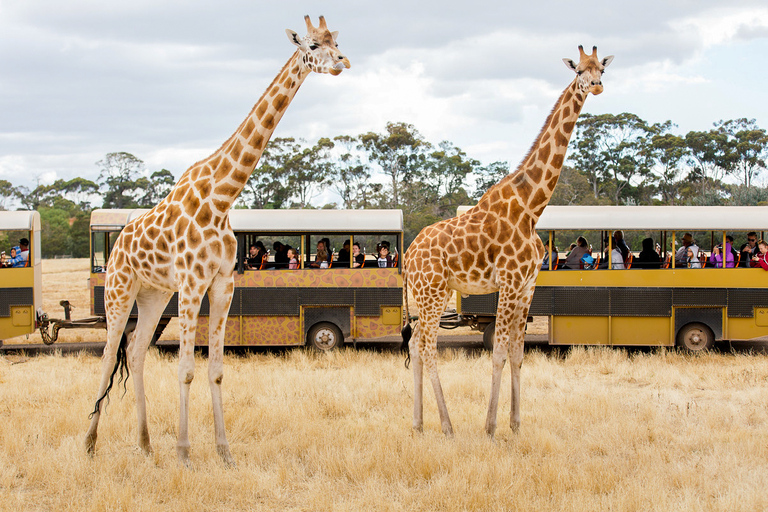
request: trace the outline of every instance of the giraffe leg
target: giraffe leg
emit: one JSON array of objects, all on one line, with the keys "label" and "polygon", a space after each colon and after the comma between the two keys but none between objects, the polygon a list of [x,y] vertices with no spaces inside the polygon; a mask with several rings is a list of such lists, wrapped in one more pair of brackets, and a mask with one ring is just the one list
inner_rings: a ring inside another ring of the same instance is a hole
[{"label": "giraffe leg", "polygon": [[422,335],[419,346],[422,350],[421,357],[426,368],[433,386],[443,433],[447,436],[453,436],[453,431],[437,369],[437,334],[439,322],[439,318],[421,321]]},{"label": "giraffe leg", "polygon": [[521,423],[520,412],[520,392],[521,388],[520,377],[524,353],[524,346],[525,328],[530,307],[532,301],[535,283],[538,272],[538,267],[534,267],[532,275],[526,283],[522,291],[522,295],[511,325],[510,344],[509,348],[511,375],[511,396],[510,425],[513,431],[518,431]]},{"label": "giraffe leg", "polygon": [[180,335],[179,360],[178,376],[180,389],[180,403],[179,428],[176,448],[178,460],[187,467],[190,463],[189,457],[190,445],[188,428],[189,418],[189,392],[194,376],[195,363],[194,358],[195,338],[197,322],[200,308],[201,300],[191,289],[179,290],[179,313]]},{"label": "giraffe leg", "polygon": [[514,291],[505,288],[500,290],[497,311],[494,345],[492,360],[492,375],[491,392],[485,427],[487,434],[492,438],[495,434],[497,423],[497,417],[502,371],[508,357],[510,337],[510,325],[514,311],[517,295]]},{"label": "giraffe leg", "polygon": [[414,325],[413,333],[409,345],[409,349],[411,357],[411,363],[413,367],[414,389],[413,429],[419,432],[423,431],[423,362],[419,353],[419,349],[421,330],[418,320]]},{"label": "giraffe leg", "polygon": [[223,349],[227,315],[231,304],[234,288],[234,281],[232,276],[224,277],[219,275],[214,280],[209,291],[210,312],[209,335],[209,382],[211,391],[214,419],[215,437],[217,452],[224,462],[230,466],[235,466],[226,437],[223,409],[223,402],[221,388],[223,377]]},{"label": "giraffe leg", "polygon": [[133,378],[136,400],[138,427],[138,443],[143,452],[148,455],[152,453],[148,428],[144,382],[144,365],[147,349],[151,341],[160,318],[172,294],[168,292],[144,288],[139,291],[136,300],[138,311],[138,321],[128,348],[128,364]]}]

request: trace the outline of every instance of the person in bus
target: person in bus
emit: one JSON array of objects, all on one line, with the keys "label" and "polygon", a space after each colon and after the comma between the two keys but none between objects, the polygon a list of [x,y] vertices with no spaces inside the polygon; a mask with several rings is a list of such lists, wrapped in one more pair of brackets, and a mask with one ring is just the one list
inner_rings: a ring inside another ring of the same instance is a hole
[{"label": "person in bus", "polygon": [[267,252],[265,247],[261,241],[257,241],[249,247],[249,256],[246,260],[246,269],[253,270],[259,270],[262,264],[263,259]]},{"label": "person in bus", "polygon": [[299,262],[296,251],[295,249],[289,246],[286,255],[288,259],[288,268],[292,270],[299,269]]},{"label": "person in bus", "polygon": [[341,250],[339,250],[337,260],[338,266],[346,268],[349,267],[350,261],[350,252],[349,250],[350,244],[348,239],[344,241],[343,246]]},{"label": "person in bus", "polygon": [[564,267],[571,269],[581,269],[581,258],[590,251],[590,245],[583,236],[578,236],[576,243],[576,247],[573,248],[567,256],[564,263]]},{"label": "person in bus", "polygon": [[21,238],[18,246],[12,247],[11,254],[15,251],[16,255],[7,260],[6,265],[13,268],[20,268],[28,266],[29,254],[29,242],[27,238]]},{"label": "person in bus", "polygon": [[352,256],[354,260],[353,263],[353,268],[360,268],[364,265],[365,256],[361,252],[360,244],[357,242],[355,242],[352,247]]},{"label": "person in bus", "polygon": [[749,263],[751,267],[756,268],[763,268],[764,270],[768,270],[768,242],[761,239],[756,245],[758,250],[757,254],[752,257]]},{"label": "person in bus", "polygon": [[611,265],[611,269],[616,270],[622,270],[626,269],[625,260],[622,253],[621,248],[613,245],[610,257]]},{"label": "person in bus", "polygon": [[702,268],[701,263],[698,257],[699,249],[698,245],[692,244],[687,247],[686,266],[688,268]]},{"label": "person in bus", "polygon": [[18,254],[20,250],[19,246],[13,246],[10,250],[10,256],[6,257],[3,251],[3,257],[2,266],[8,268],[13,267],[13,261],[17,259]]},{"label": "person in bus", "polygon": [[722,244],[716,245],[712,252],[712,258],[715,268],[723,268],[723,253],[725,253],[725,268],[735,268],[736,252],[732,246],[733,239],[729,234],[726,238],[725,252],[722,249]]},{"label": "person in bus", "polygon": [[687,250],[688,247],[694,244],[694,241],[691,233],[685,233],[682,239],[682,247],[676,251],[675,256],[675,266],[678,267],[683,268],[687,266],[688,253]]},{"label": "person in bus", "polygon": [[747,234],[747,242],[742,245],[740,249],[741,257],[739,266],[744,267],[750,267],[752,264],[752,259],[760,254],[757,241],[757,233],[753,231]]},{"label": "person in bus", "polygon": [[325,268],[329,268],[328,255],[326,248],[325,242],[321,240],[317,242],[316,251],[316,256],[315,260],[310,265],[310,267],[315,268],[321,269]]},{"label": "person in bus", "polygon": [[662,261],[660,256],[654,247],[654,243],[653,239],[649,237],[644,239],[642,242],[643,249],[633,263],[633,267],[648,269],[656,269],[661,268]]},{"label": "person in bus", "polygon": [[323,243],[325,248],[326,254],[326,259],[329,264],[332,260],[333,254],[333,252],[331,248],[330,239],[328,238],[322,238],[321,240]]},{"label": "person in bus", "polygon": [[378,253],[377,264],[379,268],[390,268],[394,266],[394,262],[391,255],[389,253],[389,246],[381,244]]},{"label": "person in bus", "polygon": [[[545,252],[542,264],[541,270],[548,270],[550,266],[549,265],[549,253],[548,246],[545,246]],[[552,250],[552,256],[553,268],[556,270],[559,257],[559,253],[557,247],[553,245]]]},{"label": "person in bus", "polygon": [[273,243],[274,257],[274,268],[281,269],[288,268],[289,259],[287,255],[288,247],[278,240]]},{"label": "person in bus", "polygon": [[619,230],[615,230],[613,234],[613,246],[618,248],[620,252],[622,259],[622,263],[627,262],[630,250],[625,241],[623,231]]}]

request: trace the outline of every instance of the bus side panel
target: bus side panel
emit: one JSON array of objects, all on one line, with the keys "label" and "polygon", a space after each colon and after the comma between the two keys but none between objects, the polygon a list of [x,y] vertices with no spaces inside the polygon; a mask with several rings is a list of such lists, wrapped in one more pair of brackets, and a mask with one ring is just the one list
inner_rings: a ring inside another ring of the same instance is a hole
[{"label": "bus side panel", "polygon": [[670,339],[671,318],[657,317],[611,317],[611,338],[612,344],[617,345],[660,346],[669,346],[674,345],[674,339]]},{"label": "bus side panel", "polygon": [[357,316],[355,319],[355,331],[352,336],[355,338],[379,338],[389,336],[400,335],[401,331],[400,321],[397,325],[384,324],[381,316],[374,317],[364,316]]},{"label": "bus side panel", "polygon": [[300,317],[270,316],[248,317],[241,317],[243,324],[242,332],[243,334],[242,345],[301,345],[302,341],[300,335]]},{"label": "bus side panel", "polygon": [[[731,340],[749,340],[768,337],[768,308],[754,308],[757,310],[754,318],[728,318],[728,338]],[[759,311],[763,310],[762,315]]]},{"label": "bus side panel", "polygon": [[[98,315],[95,300],[95,287],[105,287],[105,281],[106,275],[105,271],[100,273],[91,273],[89,280],[90,300],[90,304],[91,308],[90,313],[92,315]],[[103,310],[105,305],[101,304],[99,310]]]},{"label": "bus side panel", "polygon": [[33,333],[35,329],[35,294],[37,293],[35,279],[36,269],[39,273],[40,266],[36,268],[8,268],[0,269],[0,275],[2,279],[0,287],[0,340]]},{"label": "bus side panel", "polygon": [[552,344],[561,345],[608,345],[610,342],[609,331],[609,318],[604,316],[552,316]]}]

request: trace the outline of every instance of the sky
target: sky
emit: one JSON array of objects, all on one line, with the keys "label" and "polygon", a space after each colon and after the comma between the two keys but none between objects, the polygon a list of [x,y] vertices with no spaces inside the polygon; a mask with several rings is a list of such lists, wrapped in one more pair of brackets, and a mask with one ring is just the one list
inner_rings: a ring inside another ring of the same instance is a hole
[{"label": "sky", "polygon": [[318,137],[383,132],[387,121],[411,123],[433,145],[447,139],[483,164],[506,160],[514,169],[533,142],[560,93],[574,77],[561,58],[578,59],[578,45],[598,47],[598,56],[616,55],[603,78],[604,94],[588,97],[583,114],[631,112],[652,123],[672,120],[678,133],[710,129],[715,121],[747,117],[768,130],[768,5],[765,1],[647,0],[643,2],[591,1],[490,2],[486,1],[284,1],[110,0],[0,0],[0,178],[29,188],[79,176],[96,181],[100,168],[95,164],[109,152],[128,151],[144,161],[148,173],[167,168],[178,178],[189,166],[214,152],[237,128],[294,50],[284,29],[306,33],[303,15],[324,15],[331,31],[339,30],[338,44],[353,66],[338,76],[312,74],[304,83],[272,136],[303,138],[313,143]]}]

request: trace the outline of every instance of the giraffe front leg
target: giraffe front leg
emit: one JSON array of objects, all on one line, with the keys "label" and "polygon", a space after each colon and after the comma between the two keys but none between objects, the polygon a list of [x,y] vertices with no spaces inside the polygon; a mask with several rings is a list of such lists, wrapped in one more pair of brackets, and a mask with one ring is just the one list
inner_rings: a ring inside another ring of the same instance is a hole
[{"label": "giraffe front leg", "polygon": [[504,333],[500,333],[498,316],[497,316],[494,348],[492,358],[492,377],[491,392],[485,427],[486,432],[489,437],[493,438],[497,427],[497,417],[502,371],[507,358],[508,336]]},{"label": "giraffe front leg", "polygon": [[223,403],[221,386],[223,378],[223,349],[227,316],[231,304],[234,288],[233,276],[227,277],[216,277],[209,291],[210,312],[209,335],[209,383],[211,391],[214,419],[216,448],[219,455],[225,464],[229,466],[235,466],[226,437],[223,409]]},{"label": "giraffe front leg", "polygon": [[524,352],[525,330],[528,314],[532,300],[537,273],[536,267],[532,275],[528,280],[522,291],[522,297],[515,311],[511,326],[509,351],[511,374],[511,395],[510,426],[514,432],[519,431],[521,420],[520,412],[521,398],[521,385],[520,381]]},{"label": "giraffe front leg", "polygon": [[443,433],[447,436],[453,436],[453,430],[437,369],[437,335],[439,318],[433,320],[423,320],[421,325],[422,331],[420,346],[423,363],[426,368],[433,386]]},{"label": "giraffe front leg", "polygon": [[190,444],[188,428],[189,418],[189,395],[191,384],[194,378],[194,371],[195,365],[194,354],[196,327],[200,305],[200,300],[180,291],[179,296],[179,313],[180,335],[178,376],[180,389],[180,406],[179,427],[176,449],[179,461],[186,466],[190,466]]},{"label": "giraffe front leg", "polygon": [[420,334],[420,329],[418,321],[414,325],[413,334],[409,344],[409,349],[411,357],[411,363],[413,366],[414,392],[413,424],[412,427],[414,431],[423,432],[423,362],[419,352]]}]

